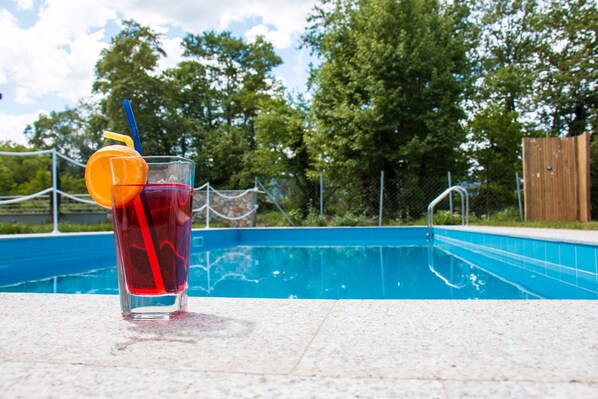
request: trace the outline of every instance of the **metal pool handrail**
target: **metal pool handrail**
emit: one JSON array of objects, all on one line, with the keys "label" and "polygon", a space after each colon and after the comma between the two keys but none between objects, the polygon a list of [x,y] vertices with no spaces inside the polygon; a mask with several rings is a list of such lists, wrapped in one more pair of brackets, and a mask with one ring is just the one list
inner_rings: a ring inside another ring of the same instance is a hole
[{"label": "metal pool handrail", "polygon": [[457,185],[448,188],[444,191],[429,204],[428,209],[427,221],[428,231],[428,239],[431,239],[433,236],[433,217],[434,207],[441,201],[453,192],[459,193],[461,197],[461,209],[462,217],[461,215],[462,225],[468,225],[469,223],[468,217],[469,213],[469,198],[467,190],[463,187]]}]

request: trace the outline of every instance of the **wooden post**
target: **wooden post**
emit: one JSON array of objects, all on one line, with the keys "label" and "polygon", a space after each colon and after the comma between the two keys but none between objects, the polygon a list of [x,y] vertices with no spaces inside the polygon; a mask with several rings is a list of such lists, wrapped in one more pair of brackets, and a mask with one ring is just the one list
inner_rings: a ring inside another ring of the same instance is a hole
[{"label": "wooden post", "polygon": [[576,137],[576,148],[578,179],[578,220],[582,222],[589,222],[591,219],[591,196],[590,161],[590,135],[586,132],[581,135]]}]

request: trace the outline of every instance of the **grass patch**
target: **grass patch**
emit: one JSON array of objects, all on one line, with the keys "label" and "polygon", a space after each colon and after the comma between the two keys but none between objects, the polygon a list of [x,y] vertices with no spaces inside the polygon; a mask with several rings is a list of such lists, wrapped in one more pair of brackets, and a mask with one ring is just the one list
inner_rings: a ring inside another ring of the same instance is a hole
[{"label": "grass patch", "polygon": [[[211,219],[210,222],[210,228],[221,228],[228,227],[228,225],[222,221],[217,219]],[[195,222],[192,224],[192,228],[206,228],[206,223],[205,221],[203,222]]]},{"label": "grass patch", "polygon": [[[470,217],[470,225],[531,228],[569,229],[582,230],[598,230],[598,220],[586,223],[572,221],[541,221],[533,222],[519,221],[518,216],[514,218],[503,215],[493,215],[491,219]],[[304,226],[368,226],[377,225],[376,220],[349,213],[342,216],[327,219],[313,212],[298,224]],[[0,223],[0,234],[24,234],[47,233],[52,232],[53,227],[51,223],[41,224],[7,223]],[[112,231],[113,227],[111,223],[85,224],[59,223],[59,232],[91,232]],[[280,212],[269,212],[257,215],[256,227],[289,227],[289,223]],[[451,225],[457,225],[461,223],[460,216],[452,216],[441,212],[434,217],[434,226]],[[398,220],[385,221],[384,226],[422,226],[427,224],[426,217],[406,222]],[[214,219],[210,224],[211,228],[226,227],[225,223]],[[205,228],[205,223],[194,223],[192,228]]]},{"label": "grass patch", "polygon": [[[0,223],[0,234],[26,234],[49,233],[53,231],[53,225],[49,223],[43,224],[8,223]],[[60,232],[87,232],[108,231],[112,231],[113,227],[111,223],[86,224],[59,223],[58,228]]]}]

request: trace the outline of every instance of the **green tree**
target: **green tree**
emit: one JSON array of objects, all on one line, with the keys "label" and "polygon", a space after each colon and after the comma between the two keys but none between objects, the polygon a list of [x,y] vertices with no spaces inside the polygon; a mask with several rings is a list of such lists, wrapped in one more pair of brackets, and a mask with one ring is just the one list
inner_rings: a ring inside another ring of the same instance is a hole
[{"label": "green tree", "polygon": [[294,99],[280,91],[270,99],[264,100],[261,105],[259,114],[255,120],[257,148],[254,153],[253,173],[257,176],[264,178],[281,178],[291,175],[305,175],[309,168],[309,159],[307,146],[305,142],[305,135],[308,128],[307,124],[308,111],[306,102],[301,98]]},{"label": "green tree", "polygon": [[101,106],[102,114],[108,119],[108,129],[125,134],[130,132],[129,125],[122,104],[123,99],[130,99],[141,136],[144,154],[149,155],[171,155],[177,152],[180,144],[178,132],[169,123],[170,119],[168,118],[170,86],[165,84],[160,74],[158,62],[161,57],[166,55],[161,46],[161,36],[148,27],[142,26],[133,21],[125,21],[123,30],[112,39],[109,47],[103,50],[96,65],[96,79],[93,85],[93,91],[102,94]]},{"label": "green tree", "polygon": [[61,154],[82,162],[86,161],[90,155],[98,149],[101,143],[101,132],[105,127],[106,121],[93,103],[81,101],[76,107],[68,107],[59,112],[51,111],[49,115],[41,114],[33,124],[27,126],[24,133],[30,145],[37,149],[55,149]]},{"label": "green tree", "polygon": [[478,52],[472,54],[480,66],[479,81],[476,87],[478,94],[476,98],[479,107],[483,109],[488,104],[502,109],[502,115],[516,111],[519,115],[535,110],[535,105],[531,97],[532,89],[534,82],[537,77],[537,54],[540,44],[540,36],[536,29],[540,17],[537,0],[506,0],[502,1],[488,0],[477,1],[477,10],[480,20],[476,22],[481,26]]},{"label": "green tree", "polygon": [[256,147],[252,154],[253,159],[251,173],[267,183],[274,179],[277,185],[290,187],[294,193],[292,207],[306,210],[311,203],[316,203],[318,199],[313,180],[309,175],[310,165],[310,160],[308,148],[305,138],[309,130],[308,111],[308,104],[300,95],[295,98],[284,94],[280,89],[271,99],[263,100],[258,115],[255,120],[256,136]]},{"label": "green tree", "polygon": [[[106,125],[106,121],[98,112],[97,106],[92,103],[80,101],[77,107],[68,108],[60,112],[51,111],[50,115],[41,114],[32,126],[26,126],[25,135],[33,148],[42,150],[54,149],[60,154],[79,162],[84,163],[101,145],[102,138],[101,133]],[[75,193],[85,193],[84,170],[81,166],[57,156],[58,178],[58,188],[66,192]],[[28,185],[22,188],[26,192],[30,192],[35,188]],[[46,173],[50,176],[52,175],[47,171],[40,171],[40,177]],[[47,188],[50,183],[44,185]]]},{"label": "green tree", "polygon": [[[465,132],[462,126],[465,115],[462,106],[464,92],[469,82],[470,68],[466,55],[471,45],[467,5],[459,1],[443,4],[436,0],[407,0],[398,2],[393,0],[324,0],[309,18],[311,23],[303,42],[321,57],[321,64],[312,70],[311,81],[314,92],[313,109],[316,130],[309,140],[319,168],[325,169],[334,177],[349,176],[365,189],[357,189],[357,193],[370,193],[366,186],[379,178],[380,171],[385,170],[387,178],[408,177],[414,185],[426,177],[445,176],[448,170],[457,174],[466,170],[461,147],[465,140]],[[361,198],[361,208],[368,209],[368,194]]]},{"label": "green tree", "polygon": [[595,0],[564,0],[550,2],[548,10],[538,24],[537,30],[542,33],[542,46],[538,54],[540,60],[538,71],[537,95],[536,100],[539,105],[539,113],[543,123],[553,136],[575,136],[587,131],[598,133],[598,94],[596,90],[598,81],[598,69],[596,63],[598,56],[597,28],[598,24],[598,10]]},{"label": "green tree", "polygon": [[242,186],[250,183],[251,179],[246,172],[251,169],[251,152],[256,147],[254,121],[257,115],[260,101],[269,97],[277,83],[272,70],[283,61],[275,53],[271,44],[259,36],[252,44],[232,36],[230,32],[217,33],[212,31],[198,35],[187,35],[183,41],[184,55],[189,59],[181,64],[170,75],[176,77],[181,88],[181,108],[193,133],[191,141],[198,165],[198,177],[211,180],[215,184],[225,184],[231,186]]},{"label": "green tree", "polygon": [[508,0],[502,1],[482,0],[476,3],[476,15],[480,17],[475,22],[480,26],[478,50],[470,55],[479,67],[471,111],[474,115],[470,124],[472,157],[475,161],[474,177],[482,183],[479,195],[474,199],[473,210],[484,214],[493,209],[513,205],[515,188],[515,171],[521,171],[521,145],[523,137],[539,135],[532,120],[537,109],[532,97],[534,83],[537,78],[537,54],[540,44],[540,36],[536,29],[539,18],[539,8],[536,0]]},{"label": "green tree", "polygon": [[[206,132],[213,128],[211,115],[210,98],[211,90],[206,75],[205,67],[201,63],[191,60],[183,60],[175,67],[164,72],[163,79],[169,87],[170,97],[173,102],[169,108],[176,110],[168,116],[177,120],[177,129],[180,135],[181,156],[196,156],[198,152],[194,149],[202,150],[205,146]],[[200,167],[197,173],[203,173]]]},{"label": "green tree", "polygon": [[[32,155],[30,156],[4,156],[0,157],[0,196],[19,195],[29,195],[51,187],[51,158],[47,155]],[[34,150],[29,147],[5,141],[0,141],[0,151],[13,152],[26,152]]]}]

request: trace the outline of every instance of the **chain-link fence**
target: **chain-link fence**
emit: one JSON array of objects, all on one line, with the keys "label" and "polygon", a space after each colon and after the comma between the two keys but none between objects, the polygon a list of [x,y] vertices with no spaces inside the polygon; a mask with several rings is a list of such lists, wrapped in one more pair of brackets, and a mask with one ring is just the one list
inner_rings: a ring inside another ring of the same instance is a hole
[{"label": "chain-link fence", "polygon": [[[238,221],[250,214],[251,222],[246,225],[269,226],[282,226],[289,225],[306,226],[343,225],[347,226],[364,225],[402,225],[425,224],[428,205],[440,194],[451,185],[460,185],[469,191],[470,221],[504,218],[515,220],[522,218],[522,185],[515,171],[508,171],[498,177],[485,181],[477,181],[473,179],[452,178],[450,172],[443,176],[416,177],[412,176],[390,176],[381,171],[376,174],[333,176],[323,173],[306,176],[287,174],[283,177],[256,179],[254,187],[247,187],[257,198],[246,204],[236,192],[227,192],[227,187],[219,187],[220,192],[215,190],[209,204],[214,225],[219,227],[240,225],[225,220]],[[80,187],[84,165],[61,155],[52,150],[27,153],[1,153],[8,157],[51,156],[51,170],[46,177],[42,172],[40,183],[42,191],[16,196],[0,191],[0,218],[0,222],[17,222],[26,216],[38,223],[46,222],[50,216],[57,232],[58,214],[63,221],[67,217],[78,223],[97,223],[106,222],[106,211],[92,202],[86,194],[76,194],[75,190],[84,191]],[[453,194],[437,205],[435,224],[460,223],[461,199]],[[211,225],[206,214],[206,226]],[[43,167],[39,165],[37,169],[43,171]]]},{"label": "chain-link fence", "polygon": [[[262,183],[274,197],[261,196],[259,201],[258,224],[267,225],[276,219],[269,214],[278,212],[275,206],[275,201],[288,213],[296,225],[376,225],[421,224],[425,223],[428,206],[439,194],[452,185],[459,185],[467,189],[469,194],[470,220],[491,220],[496,218],[518,220],[522,219],[523,187],[517,172],[506,173],[501,178],[490,181],[460,180],[451,177],[450,171],[444,176],[420,178],[387,178],[382,170],[377,179],[361,179],[357,176],[348,176],[341,179],[332,179],[323,174],[312,180],[289,177],[282,179],[270,179]],[[460,223],[461,197],[452,193],[435,208],[440,214],[440,223]]]}]

